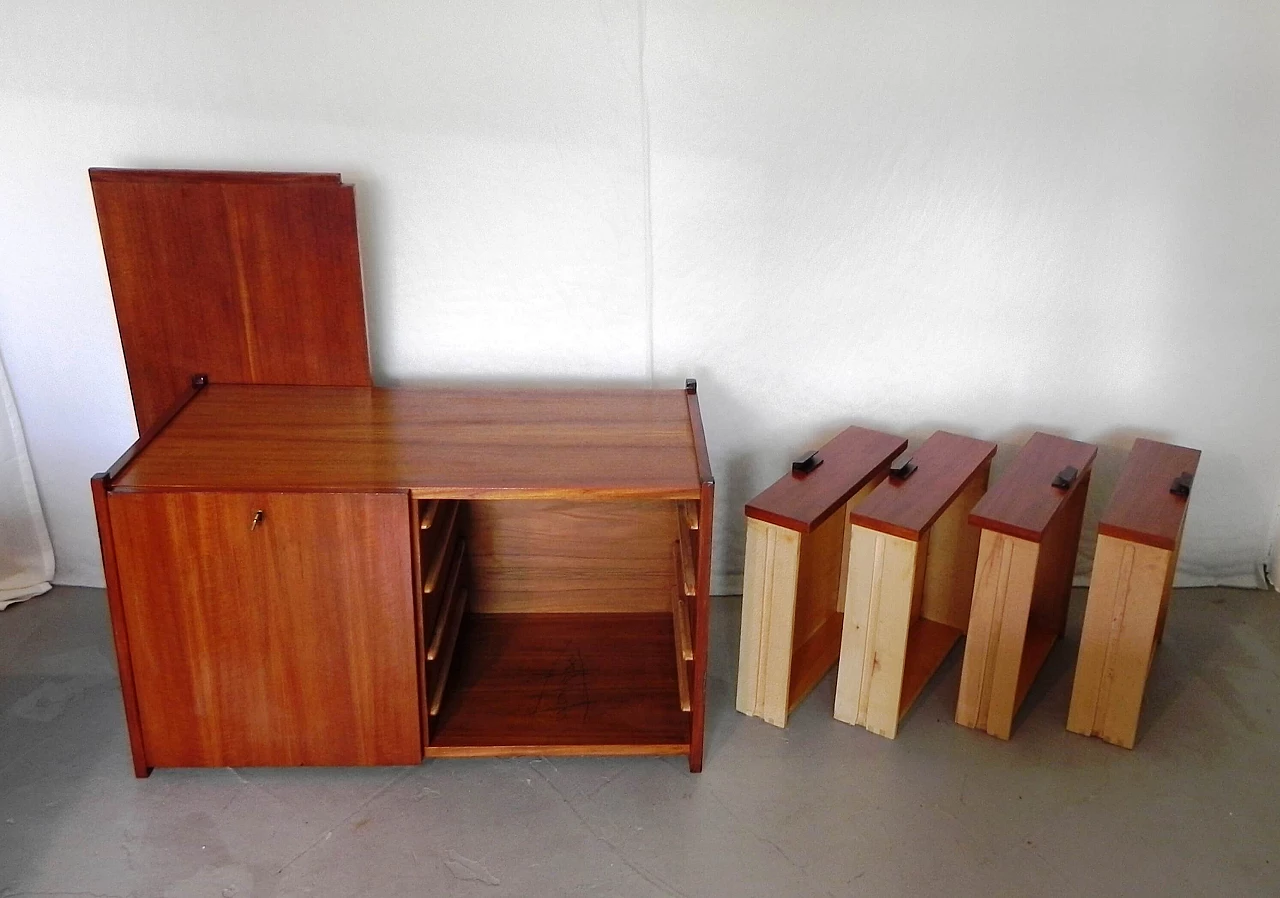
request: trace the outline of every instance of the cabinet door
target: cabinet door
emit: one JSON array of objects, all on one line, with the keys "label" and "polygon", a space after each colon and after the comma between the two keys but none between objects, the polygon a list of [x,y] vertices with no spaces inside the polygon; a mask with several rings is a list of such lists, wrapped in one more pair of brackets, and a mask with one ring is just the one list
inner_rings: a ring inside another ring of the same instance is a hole
[{"label": "cabinet door", "polygon": [[111,495],[110,513],[146,756],[151,766],[251,766],[413,764],[422,760],[417,684],[409,504],[402,494],[293,494],[141,493]]}]

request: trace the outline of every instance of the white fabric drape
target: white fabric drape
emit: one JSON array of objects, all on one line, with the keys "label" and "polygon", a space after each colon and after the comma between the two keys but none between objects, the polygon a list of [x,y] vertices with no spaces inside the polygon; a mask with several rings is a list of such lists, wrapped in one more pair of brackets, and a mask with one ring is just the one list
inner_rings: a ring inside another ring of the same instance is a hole
[{"label": "white fabric drape", "polygon": [[55,566],[52,548],[40,505],[15,402],[3,366],[0,361],[0,610],[48,591]]}]

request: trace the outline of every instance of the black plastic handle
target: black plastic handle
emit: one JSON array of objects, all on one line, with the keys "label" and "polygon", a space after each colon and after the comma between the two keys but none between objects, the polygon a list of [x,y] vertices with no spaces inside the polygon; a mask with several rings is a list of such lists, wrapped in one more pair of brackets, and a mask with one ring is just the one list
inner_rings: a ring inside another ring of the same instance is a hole
[{"label": "black plastic handle", "polygon": [[806,475],[811,472],[823,463],[822,459],[818,457],[818,452],[815,450],[798,459],[792,461],[792,474]]},{"label": "black plastic handle", "polygon": [[889,477],[895,480],[905,480],[911,476],[917,469],[917,465],[912,459],[907,459],[894,466],[889,469]]},{"label": "black plastic handle", "polygon": [[1195,475],[1189,472],[1184,472],[1173,480],[1169,490],[1171,494],[1184,498],[1189,496]]},{"label": "black plastic handle", "polygon": [[1073,466],[1067,466],[1060,471],[1055,477],[1052,483],[1053,488],[1061,490],[1069,490],[1079,476],[1079,470]]}]

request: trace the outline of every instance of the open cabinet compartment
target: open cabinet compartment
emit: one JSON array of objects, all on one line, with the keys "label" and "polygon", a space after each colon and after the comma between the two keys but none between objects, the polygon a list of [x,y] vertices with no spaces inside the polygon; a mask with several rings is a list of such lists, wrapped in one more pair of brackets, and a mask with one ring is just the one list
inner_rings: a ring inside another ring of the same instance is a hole
[{"label": "open cabinet compartment", "polygon": [[578,500],[504,499],[446,500],[419,498],[416,502],[421,605],[424,750],[428,756],[546,754],[684,754],[690,751],[693,648],[698,519],[696,503],[670,500]]}]

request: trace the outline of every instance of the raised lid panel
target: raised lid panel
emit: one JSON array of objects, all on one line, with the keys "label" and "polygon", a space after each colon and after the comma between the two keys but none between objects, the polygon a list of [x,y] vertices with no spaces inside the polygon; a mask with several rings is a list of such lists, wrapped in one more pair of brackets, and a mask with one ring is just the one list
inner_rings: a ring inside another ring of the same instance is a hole
[{"label": "raised lid panel", "polygon": [[145,431],[176,401],[196,373],[208,374],[214,382],[344,385],[369,385],[370,377],[353,190],[331,174],[90,170],[90,178],[139,430]]},{"label": "raised lid panel", "polygon": [[817,456],[823,463],[806,475],[788,473],[751,500],[746,507],[746,516],[805,533],[809,532],[842,506],[907,446],[906,439],[874,430],[850,426],[820,448]]},{"label": "raised lid panel", "polygon": [[213,384],[203,389],[114,480],[113,489],[411,490],[425,498],[516,498],[635,497],[697,499],[701,491],[686,394],[676,390],[406,389]]},{"label": "raised lid panel", "polygon": [[1120,476],[1110,502],[1098,525],[1098,533],[1169,550],[1175,548],[1189,499],[1170,492],[1171,483],[1183,473],[1195,474],[1200,456],[1200,450],[1139,438],[1135,442]]},{"label": "raised lid panel", "polygon": [[[1069,498],[1087,481],[1085,476],[1098,452],[1094,445],[1040,432],[1029,439],[995,485],[988,490],[972,511],[969,520],[976,526],[1038,543],[1059,509],[1065,507]],[[1057,489],[1052,485],[1056,476],[1067,467],[1074,467],[1079,474],[1068,489]]]},{"label": "raised lid panel", "polygon": [[851,515],[854,524],[907,539],[917,540],[922,532],[928,529],[976,472],[992,459],[997,444],[939,430],[910,456],[917,468],[905,481],[887,477]]}]

